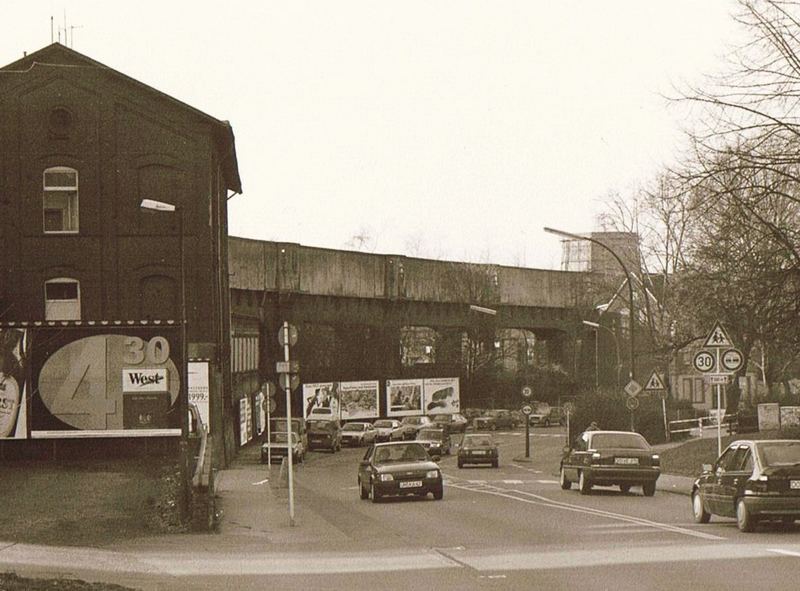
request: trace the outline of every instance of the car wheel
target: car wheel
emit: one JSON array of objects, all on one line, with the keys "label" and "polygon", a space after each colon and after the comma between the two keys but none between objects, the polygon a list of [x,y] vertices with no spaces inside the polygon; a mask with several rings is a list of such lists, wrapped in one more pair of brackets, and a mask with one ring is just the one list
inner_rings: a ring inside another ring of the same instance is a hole
[{"label": "car wheel", "polygon": [[698,490],[692,494],[692,507],[694,519],[696,523],[704,524],[709,522],[711,515],[706,511],[700,491]]},{"label": "car wheel", "polygon": [[643,483],[642,488],[643,488],[643,492],[645,496],[650,497],[654,496],[656,488],[655,480],[651,482]]},{"label": "car wheel", "polygon": [[563,490],[567,490],[571,489],[572,482],[566,478],[564,467],[563,469],[563,465],[560,470],[560,485]]},{"label": "car wheel", "polygon": [[459,459],[457,463],[457,465],[459,469],[463,468],[464,464],[462,460]]},{"label": "car wheel", "polygon": [[754,530],[757,520],[748,509],[743,499],[739,499],[736,510],[737,528],[743,532],[751,532]]},{"label": "car wheel", "polygon": [[620,490],[623,494],[627,494],[630,490],[631,486],[627,484],[622,484],[624,485],[619,485]]},{"label": "car wheel", "polygon": [[579,471],[579,479],[578,486],[581,494],[586,495],[590,494],[592,486],[591,482],[589,480],[585,475],[585,471]]},{"label": "car wheel", "polygon": [[544,422],[544,427],[549,427],[550,425],[549,419],[545,419]]},{"label": "car wheel", "polygon": [[438,488],[433,491],[433,496],[435,500],[442,500],[443,496],[443,488]]},{"label": "car wheel", "polygon": [[364,500],[368,498],[370,493],[369,491],[359,479],[360,497],[363,501]]},{"label": "car wheel", "polygon": [[379,492],[376,489],[373,482],[373,484],[371,484],[370,489],[369,495],[373,503],[378,503],[381,497]]}]

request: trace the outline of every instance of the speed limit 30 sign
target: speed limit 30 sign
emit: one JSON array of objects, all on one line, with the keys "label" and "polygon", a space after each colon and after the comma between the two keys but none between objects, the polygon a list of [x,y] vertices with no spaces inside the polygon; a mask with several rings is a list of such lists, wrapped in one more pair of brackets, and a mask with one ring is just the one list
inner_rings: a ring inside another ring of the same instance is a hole
[{"label": "speed limit 30 sign", "polygon": [[708,351],[702,350],[695,354],[693,361],[693,365],[696,370],[704,373],[711,372],[715,367],[716,363],[714,355]]}]

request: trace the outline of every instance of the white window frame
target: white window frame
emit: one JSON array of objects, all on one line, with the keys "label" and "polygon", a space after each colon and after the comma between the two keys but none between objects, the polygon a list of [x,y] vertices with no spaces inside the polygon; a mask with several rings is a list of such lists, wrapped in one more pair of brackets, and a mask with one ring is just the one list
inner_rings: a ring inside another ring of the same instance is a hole
[{"label": "white window frame", "polygon": [[[77,170],[73,168],[64,166],[47,167],[43,172],[42,177],[42,210],[43,232],[46,234],[77,234],[79,231],[79,174]],[[68,206],[65,212],[66,216],[61,230],[47,230],[46,210],[51,208],[46,208],[46,201],[49,193],[57,193],[62,193],[73,192],[74,196],[68,197]],[[46,182],[47,173],[74,173],[75,177],[75,182],[74,186],[48,186]],[[74,221],[74,227],[68,227],[73,219]],[[65,225],[69,229],[64,229]]]},{"label": "white window frame", "polygon": [[[73,278],[63,277],[49,279],[45,281],[44,286],[45,320],[81,320],[81,298],[80,281]],[[77,299],[61,300],[50,300],[47,296],[47,286],[61,283],[68,283],[76,285]],[[71,310],[71,313],[63,314],[59,312],[62,310]]]}]

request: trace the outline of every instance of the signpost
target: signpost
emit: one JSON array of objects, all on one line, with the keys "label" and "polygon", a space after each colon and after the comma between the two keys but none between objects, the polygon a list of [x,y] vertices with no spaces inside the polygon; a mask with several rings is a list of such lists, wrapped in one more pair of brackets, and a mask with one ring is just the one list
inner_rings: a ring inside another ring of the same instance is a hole
[{"label": "signpost", "polygon": [[572,402],[567,402],[562,405],[562,408],[566,418],[566,444],[569,445],[570,443],[570,419],[571,415],[574,411],[574,406]]},{"label": "signpost", "polygon": [[629,397],[625,404],[630,411],[630,427],[631,431],[635,431],[634,418],[634,410],[639,406],[638,399],[633,407],[628,402],[632,399],[636,398],[642,390],[641,386],[635,379],[631,379],[624,388],[625,392]]},{"label": "signpost", "polygon": [[666,439],[669,440],[669,431],[666,410],[666,400],[667,388],[661,376],[654,370],[646,383],[644,390],[647,392],[657,392],[661,393],[662,411]]},{"label": "signpost", "polygon": [[278,334],[278,342],[284,349],[284,363],[278,362],[275,366],[279,376],[279,385],[285,390],[286,400],[287,435],[287,454],[286,459],[287,463],[289,507],[289,525],[294,527],[293,460],[291,401],[291,391],[299,385],[299,375],[295,372],[299,371],[299,363],[290,361],[290,346],[296,345],[298,338],[298,329],[285,320]]},{"label": "signpost", "polygon": [[[261,387],[261,391],[264,396],[263,404],[266,412],[267,426],[267,442],[271,444],[271,414],[276,410],[276,402],[274,398],[275,392],[275,385],[271,382],[264,382]],[[271,445],[268,445],[267,450],[268,456],[268,460],[267,464],[268,468],[268,472],[271,472]]]},{"label": "signpost", "polygon": [[[521,411],[525,417],[525,457],[530,458],[530,420],[529,415],[533,412],[533,407],[527,403],[522,406]],[[526,385],[522,388],[521,393],[522,397],[526,400],[531,398],[533,394],[533,390],[530,386]]]}]

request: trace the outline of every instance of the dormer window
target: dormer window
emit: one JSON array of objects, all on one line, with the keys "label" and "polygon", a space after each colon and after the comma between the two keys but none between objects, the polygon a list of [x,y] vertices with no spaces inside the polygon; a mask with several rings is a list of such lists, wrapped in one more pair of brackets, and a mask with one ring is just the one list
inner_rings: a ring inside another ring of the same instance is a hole
[{"label": "dormer window", "polygon": [[45,170],[43,176],[43,223],[44,233],[78,233],[78,172],[74,169],[67,167],[53,167]]}]

